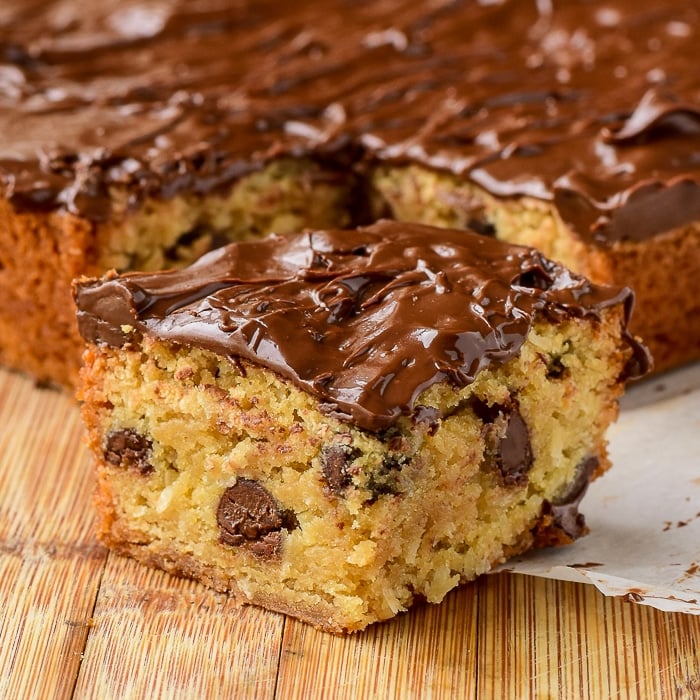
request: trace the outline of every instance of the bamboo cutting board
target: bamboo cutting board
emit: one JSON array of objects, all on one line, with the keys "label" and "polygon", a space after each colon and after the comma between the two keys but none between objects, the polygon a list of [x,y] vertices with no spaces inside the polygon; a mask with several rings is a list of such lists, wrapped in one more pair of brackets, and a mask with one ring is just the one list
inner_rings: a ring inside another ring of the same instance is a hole
[{"label": "bamboo cutting board", "polygon": [[93,483],[76,407],[67,396],[34,388],[27,379],[0,371],[0,698],[19,698],[419,698],[700,698],[700,616],[667,613],[600,595],[594,587],[505,574],[486,577],[451,594],[441,606],[424,606],[348,639],[330,636],[284,616],[250,607],[236,607],[230,599],[193,582],[173,577],[108,553],[95,539],[91,504]]}]

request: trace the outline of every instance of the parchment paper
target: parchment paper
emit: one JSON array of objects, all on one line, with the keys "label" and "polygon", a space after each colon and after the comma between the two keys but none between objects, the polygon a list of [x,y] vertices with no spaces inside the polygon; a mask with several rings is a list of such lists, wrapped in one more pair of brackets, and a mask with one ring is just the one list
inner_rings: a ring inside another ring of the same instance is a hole
[{"label": "parchment paper", "polygon": [[700,362],[690,366],[631,385],[622,401],[620,418],[608,433],[612,468],[591,485],[580,506],[591,532],[570,546],[534,552],[510,561],[499,569],[557,579],[592,583],[606,595],[619,596],[663,610],[700,614]]}]

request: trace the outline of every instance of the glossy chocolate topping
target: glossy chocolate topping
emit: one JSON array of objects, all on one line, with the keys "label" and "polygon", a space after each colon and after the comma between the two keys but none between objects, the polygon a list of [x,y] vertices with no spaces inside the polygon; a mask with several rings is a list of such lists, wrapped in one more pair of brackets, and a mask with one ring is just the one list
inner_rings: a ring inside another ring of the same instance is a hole
[{"label": "glossy chocolate topping", "polygon": [[[671,0],[646,5],[635,0],[533,0],[409,2],[405,0],[360,1],[188,0],[103,0],[99,3],[70,0],[11,0],[0,7],[0,186],[17,207],[64,208],[98,220],[110,216],[109,186],[125,186],[134,204],[145,195],[168,197],[182,190],[205,192],[220,188],[272,158],[286,154],[401,163],[415,162],[464,175],[499,196],[527,194],[555,202],[564,217],[580,234],[602,243],[645,236],[698,218],[700,195],[700,74],[696,68],[700,40],[700,7],[692,0]],[[647,227],[645,213],[654,210],[655,224]]]},{"label": "glossy chocolate topping", "polygon": [[[632,292],[593,285],[527,248],[511,246],[475,233],[383,221],[358,231],[313,231],[287,238],[273,236],[260,241],[235,244],[213,251],[185,270],[156,273],[132,273],[84,282],[76,287],[79,329],[87,341],[119,346],[129,342],[124,325],[158,339],[207,348],[220,355],[251,360],[275,371],[321,399],[326,412],[374,431],[389,426],[402,414],[419,414],[418,397],[430,386],[443,380],[457,387],[468,385],[483,367],[503,363],[517,355],[538,313],[552,319],[600,314],[603,308],[618,304],[632,305]],[[630,339],[637,361],[631,372],[644,371],[645,353]]]}]

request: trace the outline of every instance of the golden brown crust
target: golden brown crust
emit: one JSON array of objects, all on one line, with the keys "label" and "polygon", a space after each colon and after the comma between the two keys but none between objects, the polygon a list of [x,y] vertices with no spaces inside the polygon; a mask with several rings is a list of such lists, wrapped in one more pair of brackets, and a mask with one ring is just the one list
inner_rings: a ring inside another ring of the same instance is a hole
[{"label": "golden brown crust", "polygon": [[315,607],[307,606],[276,596],[257,593],[247,596],[233,577],[226,576],[219,570],[206,566],[191,556],[184,556],[175,549],[166,547],[145,547],[123,538],[128,536],[113,538],[103,533],[99,540],[116,553],[133,559],[144,565],[162,570],[174,575],[182,576],[196,580],[213,589],[231,596],[238,605],[255,605],[277,613],[292,616],[325,632],[342,635],[359,631],[364,627],[350,620],[345,624],[337,621],[337,612],[329,605],[317,603]]},{"label": "golden brown crust", "polygon": [[650,238],[642,244],[628,242],[618,243],[607,251],[611,273],[608,283],[630,285],[635,291],[635,310],[632,317],[631,331],[642,338],[654,357],[654,371],[659,372],[700,358],[700,223]]},{"label": "golden brown crust", "polygon": [[78,333],[70,282],[77,276],[94,272],[93,225],[86,220],[67,213],[56,212],[47,214],[17,213],[6,200],[0,199],[0,336],[0,363],[32,375],[39,383],[57,383],[72,387],[76,382],[83,343]]},{"label": "golden brown crust", "polygon": [[[193,557],[184,555],[175,548],[157,545],[138,544],[133,541],[135,534],[125,531],[115,535],[107,517],[100,522],[99,540],[116,554],[129,557],[144,565],[198,581],[217,591],[231,596],[238,605],[253,605],[298,619],[324,632],[339,635],[352,634],[363,630],[367,625],[351,619],[339,619],[337,609],[321,601],[312,606],[302,604],[284,597],[259,593],[247,594],[241,589],[235,578],[213,567],[208,567]],[[547,546],[543,540],[537,541],[527,529],[516,543],[504,546],[501,555],[491,557],[486,570],[490,570],[498,565],[529,550],[534,546]],[[570,544],[572,540],[550,539],[550,546]],[[412,605],[422,600],[422,596],[417,596],[407,604]],[[531,528],[533,532],[538,532],[540,519]],[[462,583],[469,583],[473,578],[465,577]]]}]

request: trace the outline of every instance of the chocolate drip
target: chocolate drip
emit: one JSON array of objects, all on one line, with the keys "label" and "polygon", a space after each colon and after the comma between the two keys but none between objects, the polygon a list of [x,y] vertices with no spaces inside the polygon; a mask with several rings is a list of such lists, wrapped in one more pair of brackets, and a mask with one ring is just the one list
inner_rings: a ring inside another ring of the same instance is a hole
[{"label": "chocolate drip", "polygon": [[[275,157],[308,155],[346,168],[352,162],[416,163],[462,175],[499,196],[530,195],[554,202],[581,237],[604,245],[624,236],[643,237],[696,219],[700,176],[700,81],[696,69],[700,9],[690,0],[668,0],[648,8],[632,0],[574,0],[565,3],[505,2],[453,2],[438,6],[397,0],[368,3],[298,1],[291,10],[279,0],[240,0],[236,2],[171,0],[151,5],[131,0],[65,3],[28,0],[3,9],[0,49],[0,188],[17,208],[66,209],[95,220],[110,218],[111,188],[124,188],[132,207],[146,196],[170,197],[181,191],[200,193],[220,190]],[[696,194],[668,207],[640,201],[680,182],[687,182]],[[655,226],[644,226],[646,211],[657,209]],[[601,215],[625,227],[599,226]]]},{"label": "chocolate drip", "polygon": [[[466,386],[485,367],[506,362],[517,355],[538,313],[555,320],[573,316],[598,316],[605,308],[622,303],[629,310],[633,296],[630,290],[596,286],[544,258],[539,252],[468,232],[384,221],[355,231],[314,231],[286,238],[273,236],[260,241],[235,244],[213,251],[185,270],[149,274],[137,273],[84,282],[76,287],[79,329],[87,341],[119,346],[128,341],[123,328],[171,342],[201,346],[221,355],[260,363],[317,396],[327,413],[375,431],[393,424],[401,414],[423,419],[426,408],[415,404],[422,392],[434,383],[447,382],[456,387]],[[629,338],[629,344],[645,358],[640,346]]]},{"label": "chocolate drip", "polygon": [[536,546],[545,547],[561,544],[567,544],[586,534],[588,530],[584,516],[578,508],[599,465],[599,460],[595,457],[588,457],[578,465],[576,478],[569,486],[568,491],[552,501],[544,501],[540,521],[533,532]]}]

